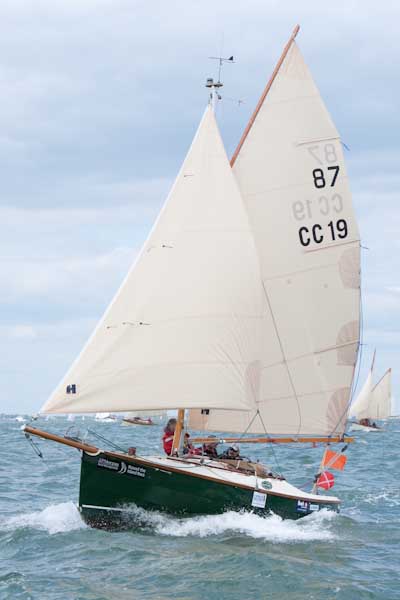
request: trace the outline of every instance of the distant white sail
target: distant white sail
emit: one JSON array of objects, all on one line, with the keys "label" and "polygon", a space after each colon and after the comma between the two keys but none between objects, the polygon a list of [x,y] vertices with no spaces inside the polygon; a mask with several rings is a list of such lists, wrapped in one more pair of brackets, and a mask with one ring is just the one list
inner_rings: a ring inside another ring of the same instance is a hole
[{"label": "distant white sail", "polygon": [[349,411],[349,417],[354,417],[358,420],[362,418],[368,418],[372,415],[369,414],[369,408],[372,390],[373,388],[373,369],[371,368],[369,372],[368,376],[360,392],[352,404]]},{"label": "distant white sail", "polygon": [[370,418],[385,419],[391,416],[392,412],[392,402],[391,379],[391,370],[389,368],[372,390],[372,398],[371,407],[374,413]]},{"label": "distant white sail", "polygon": [[184,408],[205,406],[215,408],[248,409],[256,405],[254,380],[257,376],[257,360],[260,354],[260,337],[261,291],[258,259],[253,236],[243,202],[225,152],[212,109],[208,108],[168,199],[137,261],[81,354],[43,408],[41,412],[66,413]]},{"label": "distant white sail", "polygon": [[371,368],[366,382],[350,409],[349,416],[354,417],[358,420],[366,418],[376,420],[389,418],[392,413],[391,374],[391,369],[388,369],[386,372],[375,386],[372,385],[373,371]]},{"label": "distant white sail", "polygon": [[260,369],[258,414],[254,411],[243,413],[209,410],[191,411],[190,427],[218,431],[282,434],[343,434],[345,427],[354,369],[358,353],[360,276],[359,233],[353,211],[340,138],[297,46],[293,43],[270,89],[242,141],[233,166],[253,229],[260,260],[264,294],[264,318],[260,329],[264,345]]}]

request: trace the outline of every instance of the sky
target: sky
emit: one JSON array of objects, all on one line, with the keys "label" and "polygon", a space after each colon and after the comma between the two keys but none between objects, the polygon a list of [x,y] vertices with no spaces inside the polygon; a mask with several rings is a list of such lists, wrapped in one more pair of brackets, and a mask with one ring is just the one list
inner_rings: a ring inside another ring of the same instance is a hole
[{"label": "sky", "polygon": [[399,66],[400,62],[399,2],[351,1],[328,3],[317,1],[229,0],[2,0],[0,7],[0,239],[0,412],[29,413],[38,411],[75,358],[118,287],[146,237],[183,160],[208,99],[204,79],[217,74],[217,66],[208,56],[234,55],[236,62],[223,68],[224,91],[217,118],[230,156],[296,22],[302,25],[297,41],[346,146],[346,158],[362,240],[363,330],[363,356],[360,378],[362,384],[376,346],[376,378],[392,366],[394,396],[400,400],[400,346],[400,168]]}]

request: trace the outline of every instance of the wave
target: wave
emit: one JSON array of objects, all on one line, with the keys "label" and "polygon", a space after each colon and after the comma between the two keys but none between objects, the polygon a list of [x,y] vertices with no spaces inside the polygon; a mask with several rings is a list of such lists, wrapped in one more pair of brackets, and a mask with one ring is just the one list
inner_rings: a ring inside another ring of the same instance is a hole
[{"label": "wave", "polygon": [[[331,529],[330,523],[338,517],[335,512],[324,510],[296,521],[292,520],[285,520],[276,515],[263,517],[253,513],[228,511],[222,514],[180,518],[158,512],[148,511],[136,506],[129,506],[129,512],[125,513],[131,528],[145,532],[164,536],[177,537],[187,537],[191,536],[201,538],[225,535],[239,535],[276,543],[297,543],[313,541],[328,541],[336,538]],[[57,533],[68,532],[88,527],[83,521],[76,505],[70,502],[47,506],[43,511],[17,515],[0,522],[0,530],[14,530],[22,528],[29,528],[45,531],[52,535]]]},{"label": "wave", "polygon": [[371,505],[385,505],[391,508],[396,507],[400,505],[400,495],[397,488],[396,490],[384,490],[379,493],[370,493],[366,495],[363,499],[364,502]]},{"label": "wave", "polygon": [[83,521],[77,508],[73,502],[62,503],[48,506],[44,510],[37,512],[16,515],[0,521],[0,530],[7,531],[23,528],[30,528],[47,531],[50,535],[63,532],[67,532],[87,527]]},{"label": "wave", "polygon": [[296,521],[292,520],[285,520],[276,515],[263,517],[253,513],[229,511],[218,515],[210,515],[194,517],[178,518],[156,512],[147,511],[137,507],[130,507],[130,520],[140,524],[143,529],[163,536],[180,537],[186,537],[191,536],[203,538],[212,536],[227,535],[242,535],[275,543],[290,543],[315,541],[332,540],[336,537],[330,528],[330,522],[338,517],[333,511],[323,510]]}]

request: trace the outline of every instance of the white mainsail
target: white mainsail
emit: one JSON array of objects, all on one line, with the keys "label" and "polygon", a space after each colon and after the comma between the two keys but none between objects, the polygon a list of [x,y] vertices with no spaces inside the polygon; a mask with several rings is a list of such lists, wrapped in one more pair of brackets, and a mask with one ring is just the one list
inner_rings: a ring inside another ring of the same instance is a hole
[{"label": "white mainsail", "polygon": [[259,334],[261,309],[261,291],[258,256],[245,208],[222,143],[212,108],[208,107],[190,149],[164,207],[138,259],[82,352],[65,377],[41,410],[47,413],[68,413],[182,408],[197,407],[248,409],[255,406],[255,384],[257,360],[260,354]]},{"label": "white mainsail", "polygon": [[264,318],[260,328],[264,345],[260,370],[258,412],[238,413],[222,411],[190,411],[190,427],[216,431],[282,434],[324,435],[343,434],[345,428],[353,375],[358,353],[360,276],[359,234],[353,211],[340,138],[297,46],[293,41],[267,94],[261,100],[233,159],[233,167],[252,226],[259,255],[264,293]]},{"label": "white mainsail", "polygon": [[384,419],[389,418],[392,414],[392,403],[391,380],[391,369],[388,369],[372,390],[372,395],[371,408],[373,413],[369,418],[378,419]]},{"label": "white mainsail", "polygon": [[358,420],[367,418],[376,420],[389,418],[392,413],[391,374],[391,369],[388,369],[376,385],[374,387],[372,382],[373,376],[373,369],[371,368],[367,379],[362,389],[354,402],[350,407],[349,416]]}]

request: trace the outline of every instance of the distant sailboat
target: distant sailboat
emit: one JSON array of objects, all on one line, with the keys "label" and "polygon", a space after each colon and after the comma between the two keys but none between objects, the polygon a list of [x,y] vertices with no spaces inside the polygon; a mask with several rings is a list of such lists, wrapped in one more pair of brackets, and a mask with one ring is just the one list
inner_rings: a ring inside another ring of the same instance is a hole
[{"label": "distant sailboat", "polygon": [[116,415],[114,415],[108,412],[96,413],[95,417],[95,421],[105,423],[115,422],[117,419]]},{"label": "distant sailboat", "polygon": [[376,425],[375,421],[384,420],[390,417],[392,413],[391,369],[387,370],[375,386],[373,384],[373,374],[375,358],[375,352],[372,364],[366,381],[359,394],[351,406],[349,413],[349,418],[355,418],[356,422],[351,424],[350,430],[354,431],[377,432],[381,432],[385,429]]},{"label": "distant sailboat", "polygon": [[168,415],[167,411],[134,411],[126,414],[123,418],[121,423],[123,426],[136,425],[141,425],[146,426],[158,424],[162,422],[166,422]]},{"label": "distant sailboat", "polygon": [[[359,340],[359,234],[353,211],[340,138],[296,44],[296,27],[233,157],[231,170],[219,132],[213,108],[221,83],[208,80],[212,98],[168,198],[135,264],[75,363],[43,407],[43,413],[166,411],[179,410],[170,456],[145,456],[104,450],[27,426],[24,431],[82,449],[79,507],[87,522],[100,526],[123,517],[130,502],[144,508],[180,514],[214,514],[229,510],[252,510],[296,519],[322,508],[337,510],[341,500],[334,496],[320,495],[316,486],[328,489],[333,479],[329,472],[320,484],[321,471],[332,463],[323,461],[312,492],[302,491],[266,467],[242,460],[227,464],[217,458],[184,454],[185,409],[189,411],[189,423],[205,431],[225,431],[244,434],[262,433],[263,437],[244,437],[248,443],[343,443]],[[210,442],[209,438],[198,438],[197,443]],[[333,457],[333,464],[345,464]]]}]

